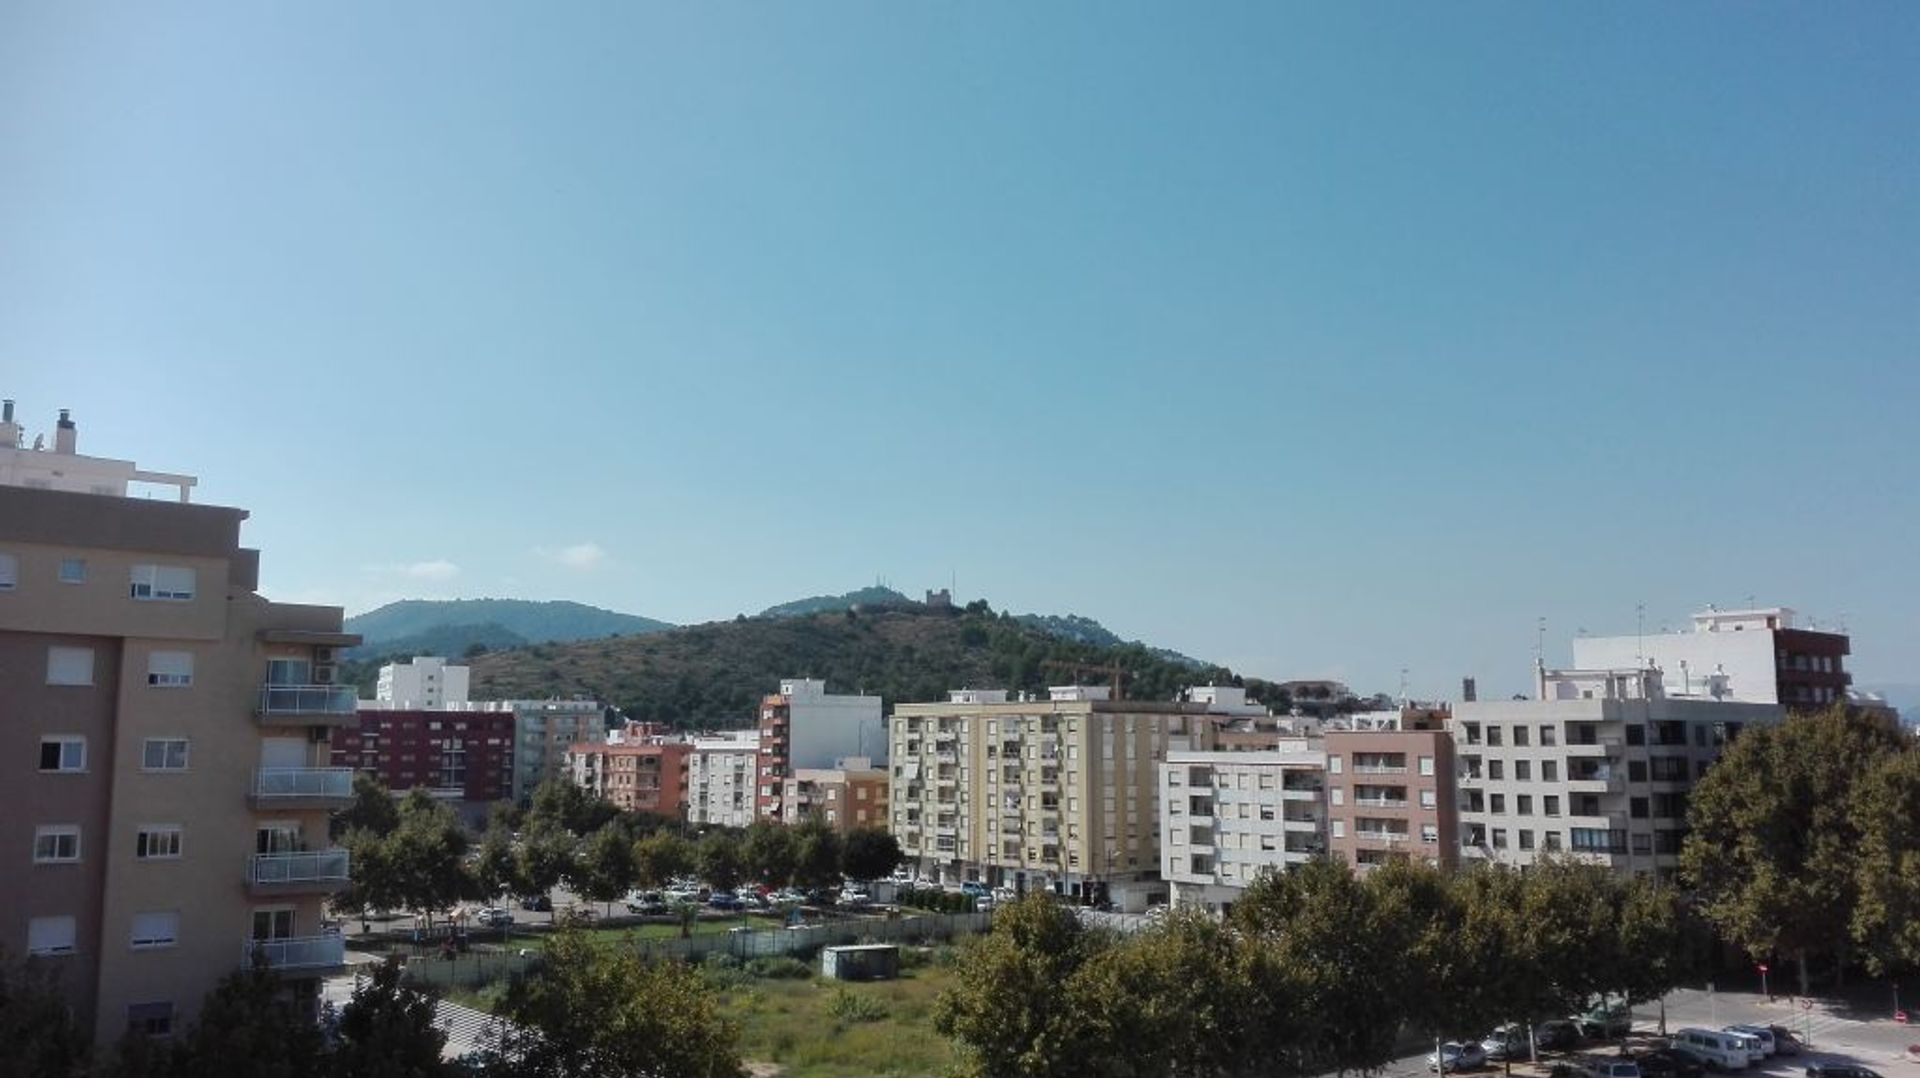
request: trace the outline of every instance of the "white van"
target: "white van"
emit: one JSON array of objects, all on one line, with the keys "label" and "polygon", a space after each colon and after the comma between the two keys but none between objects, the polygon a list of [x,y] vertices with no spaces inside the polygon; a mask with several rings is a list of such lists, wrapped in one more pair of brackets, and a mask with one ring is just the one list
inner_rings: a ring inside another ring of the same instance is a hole
[{"label": "white van", "polygon": [[1718,1031],[1695,1028],[1678,1030],[1670,1039],[1670,1048],[1691,1056],[1710,1068],[1733,1071],[1746,1069],[1752,1059],[1744,1043],[1734,1035]]},{"label": "white van", "polygon": [[1770,1057],[1776,1054],[1777,1048],[1774,1035],[1768,1027],[1745,1024],[1735,1024],[1724,1028],[1728,1032],[1752,1037],[1758,1040],[1765,1056]]},{"label": "white van", "polygon": [[1738,1039],[1747,1052],[1751,1063],[1762,1063],[1768,1054],[1767,1045],[1754,1033],[1729,1027],[1722,1030],[1723,1034]]}]

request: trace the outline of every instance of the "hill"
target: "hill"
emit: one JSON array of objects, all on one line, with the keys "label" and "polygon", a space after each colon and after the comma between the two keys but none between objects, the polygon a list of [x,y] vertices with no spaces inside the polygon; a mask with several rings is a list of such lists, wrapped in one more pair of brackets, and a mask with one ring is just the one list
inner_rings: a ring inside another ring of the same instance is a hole
[{"label": "hill", "polygon": [[[670,623],[566,601],[542,602],[506,599],[464,599],[460,600],[401,600],[345,620],[346,631],[362,634],[365,642],[351,653],[356,658],[407,653],[460,656],[476,641],[490,648],[528,643],[561,642],[659,631],[672,628]],[[413,642],[422,639],[434,641],[435,647],[423,648]]]},{"label": "hill", "polygon": [[[1015,620],[1059,638],[1105,648],[1111,648],[1135,644],[1146,647],[1137,641],[1127,641],[1092,619],[1077,615],[1054,615],[1023,614],[1014,616]],[[1169,649],[1147,647],[1150,653],[1165,660],[1197,670],[1205,670],[1210,664]]]},{"label": "hill", "polygon": [[883,607],[917,605],[916,600],[885,586],[872,586],[841,594],[808,597],[770,607],[760,613],[760,617],[792,617],[847,610],[856,607]]},{"label": "hill", "polygon": [[[751,720],[760,696],[776,690],[781,677],[826,678],[830,692],[873,692],[891,703],[941,701],[949,689],[972,686],[1043,692],[1047,685],[1072,681],[1072,673],[1046,665],[1049,660],[1102,664],[1116,660],[1135,675],[1126,685],[1129,698],[1170,699],[1187,684],[1233,681],[1231,672],[1219,667],[1194,668],[1164,659],[1137,643],[1105,648],[1064,639],[977,604],[971,610],[909,606],[782,617],[745,618],[651,634],[564,644],[544,644],[478,656],[472,662],[472,691],[475,698],[589,696],[615,704],[633,718],[686,726],[743,725]],[[1279,704],[1269,684],[1249,680],[1250,695]]]}]

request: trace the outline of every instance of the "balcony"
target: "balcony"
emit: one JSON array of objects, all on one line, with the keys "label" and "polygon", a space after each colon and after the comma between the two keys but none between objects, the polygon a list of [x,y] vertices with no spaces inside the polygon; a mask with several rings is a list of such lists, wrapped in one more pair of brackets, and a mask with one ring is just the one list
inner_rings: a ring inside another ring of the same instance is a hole
[{"label": "balcony", "polygon": [[348,805],[352,801],[353,768],[264,768],[255,772],[251,796],[252,803],[259,808],[333,808]]},{"label": "balcony", "polygon": [[1624,747],[1623,739],[1615,737],[1600,737],[1590,742],[1570,742],[1562,747],[1568,757],[1590,757],[1618,755]]},{"label": "balcony", "polygon": [[244,946],[242,964],[250,965],[258,955],[268,968],[278,971],[301,970],[325,970],[345,966],[344,938],[337,934],[265,940],[249,940]]},{"label": "balcony", "polygon": [[320,851],[256,854],[249,859],[247,877],[250,892],[257,895],[309,894],[329,894],[345,888],[349,881],[349,855],[345,849],[330,849]]},{"label": "balcony", "polygon": [[1377,798],[1356,798],[1354,804],[1362,807],[1385,808],[1406,808],[1409,802],[1404,798]]},{"label": "balcony", "polygon": [[1570,792],[1595,794],[1624,792],[1626,786],[1624,776],[1603,771],[1585,774],[1570,774],[1567,779],[1567,788]]},{"label": "balcony", "polygon": [[268,685],[262,687],[255,714],[263,724],[288,723],[303,725],[345,725],[355,721],[357,708],[356,689],[349,685]]},{"label": "balcony", "polygon": [[1300,802],[1316,802],[1322,799],[1322,790],[1292,787],[1283,787],[1281,792],[1282,800]]},{"label": "balcony", "polygon": [[1358,774],[1405,774],[1408,770],[1404,764],[1399,765],[1379,763],[1360,763],[1356,762],[1352,770]]},{"label": "balcony", "polygon": [[1353,833],[1355,838],[1364,841],[1385,842],[1391,844],[1399,844],[1409,842],[1410,834],[1406,832],[1379,830],[1357,830]]}]

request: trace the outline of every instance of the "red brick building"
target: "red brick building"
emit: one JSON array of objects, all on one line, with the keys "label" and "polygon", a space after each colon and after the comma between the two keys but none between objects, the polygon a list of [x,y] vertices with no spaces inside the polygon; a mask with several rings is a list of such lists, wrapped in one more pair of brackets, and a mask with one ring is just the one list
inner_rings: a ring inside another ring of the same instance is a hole
[{"label": "red brick building", "polygon": [[684,819],[687,811],[689,759],[693,746],[684,742],[630,744],[578,743],[567,752],[568,770],[574,784],[627,810],[654,813]]},{"label": "red brick building", "polygon": [[516,715],[512,712],[397,710],[361,710],[356,727],[336,728],[332,733],[332,764],[370,773],[398,793],[421,787],[450,794],[458,790],[460,799],[471,803],[510,800],[512,791]]}]

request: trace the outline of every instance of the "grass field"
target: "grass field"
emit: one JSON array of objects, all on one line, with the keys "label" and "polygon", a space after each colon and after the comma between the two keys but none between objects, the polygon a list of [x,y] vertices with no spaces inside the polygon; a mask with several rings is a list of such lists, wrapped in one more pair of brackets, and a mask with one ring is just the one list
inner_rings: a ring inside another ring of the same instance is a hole
[{"label": "grass field", "polygon": [[[898,981],[846,985],[814,978],[806,980],[758,980],[722,993],[724,1012],[741,1027],[741,1056],[750,1063],[778,1063],[783,1078],[915,1078],[945,1074],[957,1059],[951,1044],[932,1029],[932,1002],[952,980],[950,971],[931,965],[904,971]],[[873,1001],[885,1014],[874,1021],[852,1021],[836,1016],[836,996],[841,991]]]}]

